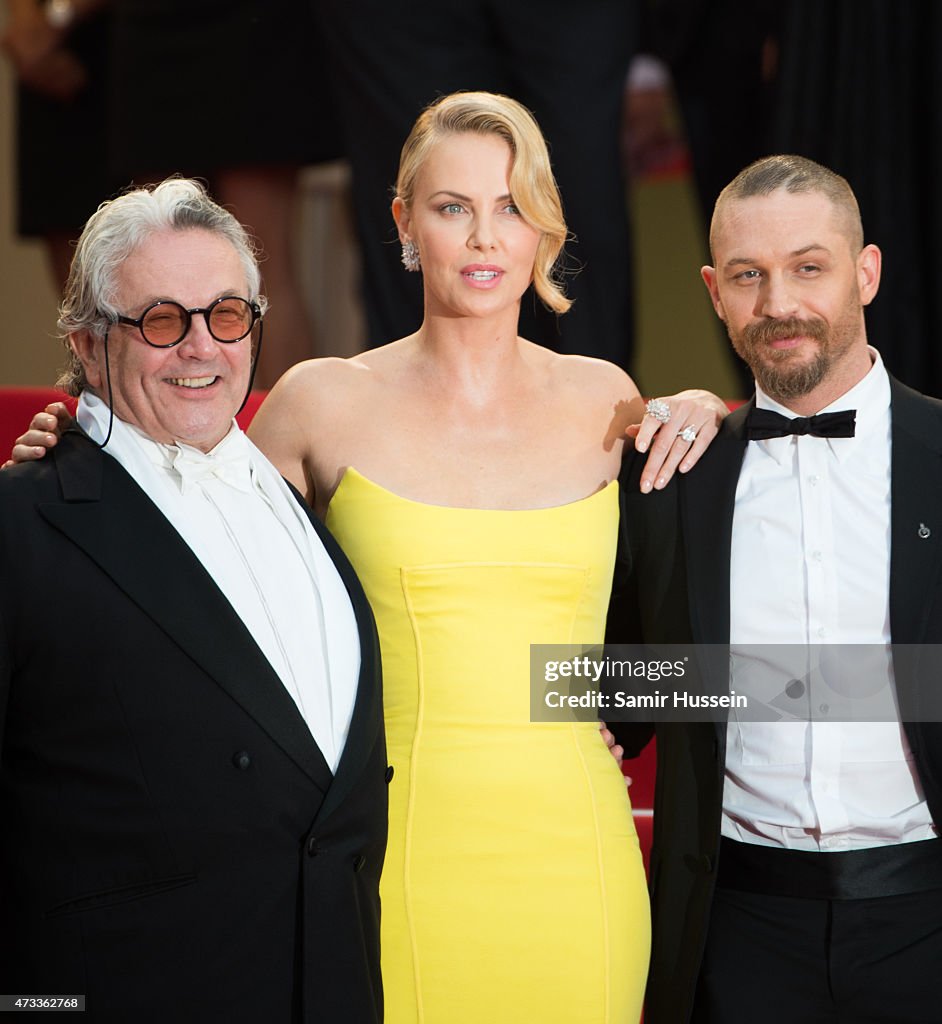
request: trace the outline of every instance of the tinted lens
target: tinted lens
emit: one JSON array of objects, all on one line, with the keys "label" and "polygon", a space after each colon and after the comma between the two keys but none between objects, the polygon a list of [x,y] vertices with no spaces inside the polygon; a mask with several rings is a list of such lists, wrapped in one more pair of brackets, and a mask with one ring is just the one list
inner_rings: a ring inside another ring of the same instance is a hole
[{"label": "tinted lens", "polygon": [[160,346],[172,345],[183,337],[186,331],[187,321],[187,314],[184,308],[173,302],[162,302],[151,307],[144,315],[141,330],[146,340],[152,344]]},{"label": "tinted lens", "polygon": [[241,339],[249,333],[253,323],[253,311],[251,306],[246,300],[239,298],[224,298],[219,300],[212,306],[209,317],[210,332],[218,341],[236,341]]}]

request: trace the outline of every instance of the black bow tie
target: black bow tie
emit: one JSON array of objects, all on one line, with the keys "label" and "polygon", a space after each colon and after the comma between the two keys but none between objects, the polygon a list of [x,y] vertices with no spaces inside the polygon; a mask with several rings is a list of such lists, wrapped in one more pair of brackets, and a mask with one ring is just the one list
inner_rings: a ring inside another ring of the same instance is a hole
[{"label": "black bow tie", "polygon": [[856,410],[846,410],[837,412],[820,414],[810,417],[789,418],[771,410],[755,408],[747,415],[745,427],[746,438],[751,441],[791,435],[809,435],[828,438],[839,437],[853,437],[855,433]]}]

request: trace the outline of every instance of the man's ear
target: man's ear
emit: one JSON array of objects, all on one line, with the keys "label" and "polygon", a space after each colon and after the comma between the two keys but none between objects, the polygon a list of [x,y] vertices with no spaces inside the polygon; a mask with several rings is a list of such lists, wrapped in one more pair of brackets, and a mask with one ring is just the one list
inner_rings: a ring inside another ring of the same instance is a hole
[{"label": "man's ear", "polygon": [[88,384],[97,391],[101,388],[104,378],[103,353],[103,346],[100,339],[87,328],[71,332],[68,336],[69,345],[72,351],[82,364]]},{"label": "man's ear", "polygon": [[858,256],[856,265],[861,304],[865,306],[870,304],[878,291],[881,277],[882,263],[882,254],[879,248],[872,243],[863,248]]},{"label": "man's ear", "polygon": [[717,274],[714,267],[707,265],[701,268],[701,277],[706,286],[715,311],[718,317],[725,323],[726,319],[725,314],[717,285]]}]

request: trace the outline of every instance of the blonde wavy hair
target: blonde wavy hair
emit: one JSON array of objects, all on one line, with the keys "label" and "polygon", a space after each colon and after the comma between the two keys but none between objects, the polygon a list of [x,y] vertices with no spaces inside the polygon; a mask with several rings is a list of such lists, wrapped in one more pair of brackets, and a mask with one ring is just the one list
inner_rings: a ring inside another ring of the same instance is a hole
[{"label": "blonde wavy hair", "polygon": [[395,193],[408,210],[411,206],[417,175],[435,144],[445,136],[466,133],[497,136],[507,142],[512,154],[510,192],[523,219],[541,233],[534,264],[533,281],[536,293],[547,307],[557,313],[565,313],[573,303],[563,292],[559,258],[568,235],[558,187],[553,175],[546,143],[532,114],[520,103],[506,96],[487,92],[457,92],[444,97],[429,105],[418,118],[402,148]]}]

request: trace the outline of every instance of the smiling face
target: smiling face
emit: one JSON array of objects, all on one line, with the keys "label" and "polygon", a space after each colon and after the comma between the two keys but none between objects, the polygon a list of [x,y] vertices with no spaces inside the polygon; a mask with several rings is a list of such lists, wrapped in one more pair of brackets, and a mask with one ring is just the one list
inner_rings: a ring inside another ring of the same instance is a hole
[{"label": "smiling face", "polygon": [[767,195],[724,201],[715,215],[712,237],[715,266],[701,269],[718,317],[724,321],[735,350],[747,362],[765,393],[799,413],[817,412],[855,385],[871,368],[862,309],[878,292],[881,253],[874,245],[866,246],[858,253],[852,251],[852,233],[843,214],[820,192],[790,193],[781,188]]},{"label": "smiling face", "polygon": [[509,183],[513,155],[507,142],[498,135],[471,133],[448,134],[434,145],[417,173],[411,205],[407,208],[400,199],[394,200],[393,211],[402,239],[410,238],[419,246],[424,282],[426,315],[480,317],[508,311],[516,313],[521,296],[531,282],[540,232],[523,220],[512,200]]},{"label": "smiling face", "polygon": [[[147,344],[136,327],[114,324],[109,333],[109,357],[115,414],[160,443],[182,442],[208,452],[225,436],[248,388],[251,360],[251,335],[236,343],[222,344],[211,338],[203,315],[195,315],[185,339],[172,348],[154,348]],[[205,307],[222,295],[247,296],[248,288],[239,254],[225,238],[201,229],[162,232],[148,237],[118,269],[114,304],[121,313],[136,319],[155,299],[174,300],[186,308]],[[85,369],[89,384],[98,396],[107,400],[103,341],[84,331],[70,337],[71,342]]]}]

